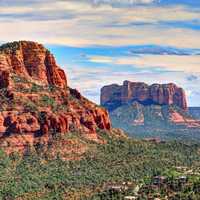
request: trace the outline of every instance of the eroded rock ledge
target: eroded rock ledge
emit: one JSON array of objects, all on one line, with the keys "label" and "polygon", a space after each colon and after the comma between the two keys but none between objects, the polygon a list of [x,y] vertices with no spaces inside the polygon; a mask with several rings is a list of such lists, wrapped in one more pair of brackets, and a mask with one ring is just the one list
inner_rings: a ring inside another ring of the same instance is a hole
[{"label": "eroded rock ledge", "polygon": [[137,101],[139,103],[143,105],[174,105],[179,107],[183,109],[183,110],[187,110],[187,104],[185,92],[183,89],[172,83],[166,84],[159,84],[147,85],[146,83],[140,82],[136,82],[124,81],[123,85],[111,84],[113,85],[104,86],[101,90],[101,105],[105,107],[110,111],[111,111],[120,106],[129,102]]}]

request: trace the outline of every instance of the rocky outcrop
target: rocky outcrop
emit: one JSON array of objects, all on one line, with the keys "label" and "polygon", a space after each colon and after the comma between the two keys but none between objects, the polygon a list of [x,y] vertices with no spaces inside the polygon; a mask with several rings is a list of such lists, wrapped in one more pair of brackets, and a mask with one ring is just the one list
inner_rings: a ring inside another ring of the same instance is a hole
[{"label": "rocky outcrop", "polygon": [[68,87],[67,80],[65,73],[56,63],[54,56],[42,45],[34,42],[21,41],[21,42],[8,43],[0,47],[0,143],[9,153],[15,150],[24,151],[27,145],[35,145],[39,143],[43,143],[47,144],[57,133],[66,134],[75,132],[81,134],[83,137],[97,141],[100,139],[97,130],[111,130],[111,125],[108,113],[105,109],[99,107],[82,96],[76,89],[72,89]]},{"label": "rocky outcrop", "polygon": [[148,85],[144,83],[138,82],[134,82],[124,81],[123,86],[115,84],[106,86],[101,89],[101,105],[108,109],[110,113],[110,117],[114,128],[120,128],[128,133],[132,136],[141,138],[150,137],[159,137],[163,139],[194,138],[200,138],[200,121],[191,116],[188,111],[186,97],[184,90],[176,85],[172,83],[168,84],[158,84]]},{"label": "rocky outcrop", "polygon": [[2,75],[0,81],[0,86],[3,87],[8,86],[12,84],[9,80],[9,75],[14,74],[32,81],[37,83],[38,82],[41,84],[46,85],[48,84],[64,88],[67,86],[67,79],[63,70],[58,67],[54,57],[45,47],[38,43],[32,42],[21,41],[21,42],[8,43],[0,47],[0,72]]},{"label": "rocky outcrop", "polygon": [[181,88],[172,83],[168,84],[156,84],[150,85],[150,86],[144,83],[140,82],[136,82],[124,81],[123,86],[115,84],[106,86],[104,86],[101,90],[101,105],[105,107],[109,110],[111,111],[115,109],[120,106],[130,102],[136,101],[143,105],[175,105],[183,109],[183,110],[187,110],[187,105],[186,96],[184,90]]}]

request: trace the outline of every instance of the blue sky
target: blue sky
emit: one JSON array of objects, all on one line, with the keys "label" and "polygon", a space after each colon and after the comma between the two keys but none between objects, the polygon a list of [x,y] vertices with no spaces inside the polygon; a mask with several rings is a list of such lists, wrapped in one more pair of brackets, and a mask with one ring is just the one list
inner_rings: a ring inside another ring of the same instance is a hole
[{"label": "blue sky", "polygon": [[56,0],[45,0],[41,1],[37,0],[0,0],[0,43],[16,40],[31,40],[41,42],[54,53],[58,63],[61,67],[65,69],[69,79],[70,86],[78,89],[86,96],[93,101],[99,103],[99,92],[101,87],[107,84],[116,83],[122,84],[123,80],[138,81],[143,81],[151,84],[156,82],[161,83],[175,82],[186,90],[189,105],[194,106],[200,106],[200,41],[199,37],[200,33],[200,0]]}]

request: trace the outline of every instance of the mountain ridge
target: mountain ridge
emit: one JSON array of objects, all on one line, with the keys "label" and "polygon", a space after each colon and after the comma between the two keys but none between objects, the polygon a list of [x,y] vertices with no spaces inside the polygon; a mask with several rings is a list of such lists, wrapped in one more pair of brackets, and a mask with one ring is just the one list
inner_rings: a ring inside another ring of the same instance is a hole
[{"label": "mountain ridge", "polygon": [[97,132],[97,130],[102,130],[111,131],[111,125],[108,113],[105,109],[100,107],[86,99],[75,89],[69,88],[67,81],[67,77],[64,71],[56,63],[54,56],[42,45],[36,42],[22,41],[2,45],[0,48],[0,93],[1,97],[0,112],[0,145],[9,153],[13,151],[24,151],[29,146],[36,146],[39,144],[47,145],[57,133],[66,134],[69,132],[78,132],[87,138],[99,142],[103,142]]}]

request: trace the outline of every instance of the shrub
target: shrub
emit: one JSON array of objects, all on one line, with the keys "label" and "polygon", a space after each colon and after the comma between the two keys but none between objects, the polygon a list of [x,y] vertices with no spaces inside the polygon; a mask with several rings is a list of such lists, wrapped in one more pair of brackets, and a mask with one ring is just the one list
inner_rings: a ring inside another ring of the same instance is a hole
[{"label": "shrub", "polygon": [[43,106],[51,106],[51,107],[55,106],[55,102],[54,98],[50,97],[46,95],[43,95],[41,98],[41,102]]},{"label": "shrub", "polygon": [[64,111],[62,110],[67,110],[66,106],[64,105],[54,105],[53,108],[53,112]]},{"label": "shrub", "polygon": [[0,90],[0,95],[1,103],[6,103],[10,100],[9,99],[7,96],[7,88],[3,88],[1,89]]},{"label": "shrub", "polygon": [[42,124],[44,124],[46,119],[47,113],[45,112],[39,112],[38,114],[39,122]]},{"label": "shrub", "polygon": [[[0,150],[0,199],[64,199],[69,193],[72,195],[71,199],[84,199],[79,197],[86,196],[87,189],[91,191],[91,199],[88,195],[85,199],[91,200],[109,199],[110,194],[105,190],[104,194],[102,190],[105,183],[115,183],[120,184],[124,182],[130,181],[137,185],[142,182],[144,186],[141,191],[141,199],[147,199],[148,193],[155,197],[155,190],[148,191],[149,185],[143,181],[147,177],[153,177],[161,172],[161,176],[169,168],[170,172],[175,165],[184,166],[195,166],[199,167],[199,156],[197,151],[200,147],[200,145],[185,145],[181,143],[171,142],[167,142],[164,144],[156,144],[130,139],[118,139],[110,138],[107,144],[101,145],[87,142],[89,149],[80,160],[67,160],[53,159],[49,157],[46,158],[44,152],[45,147],[39,144],[36,148],[40,155],[30,153],[22,159],[10,158]],[[195,179],[189,179],[189,185],[186,184],[183,189],[176,187],[180,196],[176,199],[199,199],[199,180],[196,179],[199,175],[194,175]],[[81,135],[73,133],[64,135],[69,139],[75,137],[82,140]],[[46,117],[46,112],[39,113],[41,120]],[[117,193],[112,199],[124,199],[123,195],[119,197]],[[170,194],[175,195],[177,192],[170,187]],[[158,191],[163,195],[165,187],[161,187]],[[172,182],[178,187],[176,179],[172,179]],[[55,137],[59,140],[60,135],[55,135]],[[188,196],[193,194],[194,198]],[[191,159],[192,163],[187,161]],[[77,198],[73,198],[76,194]],[[133,194],[130,191],[129,195]],[[176,197],[172,196],[173,200]],[[99,194],[93,194],[99,192]]]},{"label": "shrub", "polygon": [[28,80],[24,77],[19,76],[15,74],[14,75],[13,73],[12,78],[15,83],[28,83]]},{"label": "shrub", "polygon": [[6,53],[11,53],[17,50],[18,48],[19,50],[19,42],[10,42],[12,43],[7,43],[2,45],[1,47],[0,45],[0,53],[4,52],[3,53],[5,52]]},{"label": "shrub", "polygon": [[55,92],[57,89],[57,87],[53,85],[49,85],[48,88],[49,91],[51,92]]},{"label": "shrub", "polygon": [[25,111],[28,112],[36,112],[38,110],[37,107],[33,102],[29,101],[27,103],[26,101],[25,107]]},{"label": "shrub", "polygon": [[43,90],[43,87],[34,83],[33,83],[31,88],[30,91],[31,92],[39,92]]}]

